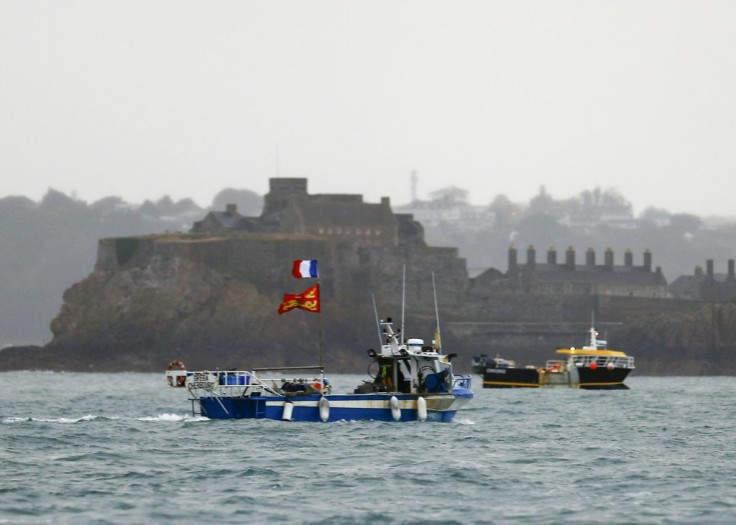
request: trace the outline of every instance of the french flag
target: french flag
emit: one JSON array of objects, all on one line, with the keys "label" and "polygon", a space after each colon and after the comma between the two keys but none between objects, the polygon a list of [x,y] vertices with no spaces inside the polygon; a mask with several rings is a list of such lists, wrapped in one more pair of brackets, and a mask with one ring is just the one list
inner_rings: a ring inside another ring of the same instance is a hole
[{"label": "french flag", "polygon": [[296,278],[318,278],[318,273],[317,260],[295,260],[293,264],[292,275]]}]

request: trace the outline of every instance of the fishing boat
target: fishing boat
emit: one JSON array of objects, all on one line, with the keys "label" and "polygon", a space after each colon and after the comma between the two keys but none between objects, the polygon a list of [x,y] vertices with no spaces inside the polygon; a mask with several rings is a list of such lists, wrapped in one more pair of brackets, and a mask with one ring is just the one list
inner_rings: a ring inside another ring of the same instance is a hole
[{"label": "fishing boat", "polygon": [[588,344],[580,348],[559,348],[555,351],[564,358],[548,360],[544,368],[532,366],[521,367],[509,366],[510,361],[499,359],[487,362],[483,374],[483,388],[542,387],[563,387],[589,389],[629,389],[623,382],[634,368],[634,358],[622,351],[607,349],[607,341],[598,339],[596,330],[591,325]]},{"label": "fishing boat", "polygon": [[[185,371],[185,385],[190,395],[193,416],[199,415],[212,419],[264,418],[276,420],[326,422],[343,420],[424,421],[451,422],[457,411],[473,398],[470,375],[454,375],[451,362],[455,354],[444,354],[432,345],[425,345],[423,339],[412,339],[402,342],[394,330],[392,320],[388,318],[380,323],[382,336],[386,342],[378,350],[368,349],[373,375],[356,387],[352,393],[333,393],[332,388],[321,367],[317,366],[241,371]],[[169,384],[176,385],[181,382],[182,370],[175,369],[166,371]]]},{"label": "fishing boat", "polygon": [[[193,414],[213,419],[266,419],[292,421],[329,422],[344,420],[417,421],[451,422],[459,409],[473,398],[470,375],[454,375],[451,361],[456,354],[445,354],[440,346],[439,321],[432,345],[425,345],[422,339],[403,339],[403,305],[402,326],[395,331],[392,319],[376,319],[380,344],[379,350],[369,349],[369,379],[356,386],[352,393],[334,393],[322,366],[320,337],[320,364],[315,366],[225,371],[212,370],[196,371],[183,371],[175,367],[166,371],[168,385],[175,386],[183,381],[191,402]],[[278,313],[296,307],[319,313],[319,292],[316,284],[308,290],[310,303],[301,300],[307,293],[286,296]]]}]

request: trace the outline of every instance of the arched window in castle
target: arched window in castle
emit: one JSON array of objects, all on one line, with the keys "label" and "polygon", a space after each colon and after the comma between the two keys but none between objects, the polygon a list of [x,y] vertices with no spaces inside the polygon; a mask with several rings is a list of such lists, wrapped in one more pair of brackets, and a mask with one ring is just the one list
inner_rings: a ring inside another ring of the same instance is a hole
[{"label": "arched window in castle", "polygon": [[327,233],[328,235],[332,235],[333,231],[331,227],[327,229]]},{"label": "arched window in castle", "polygon": [[362,229],[360,228],[356,228],[356,232],[355,230],[356,235],[362,235]]},{"label": "arched window in castle", "polygon": [[319,227],[318,229],[318,233],[321,235],[325,234],[324,233],[324,229],[323,227]]},{"label": "arched window in castle", "polygon": [[341,227],[337,227],[336,230],[336,234],[341,235],[342,233],[342,229]]}]

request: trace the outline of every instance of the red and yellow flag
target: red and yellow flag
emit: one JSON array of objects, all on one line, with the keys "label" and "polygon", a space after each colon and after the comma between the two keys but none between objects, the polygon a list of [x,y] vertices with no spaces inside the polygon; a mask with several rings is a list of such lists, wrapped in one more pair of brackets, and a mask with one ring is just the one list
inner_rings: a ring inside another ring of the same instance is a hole
[{"label": "red and yellow flag", "polygon": [[278,310],[279,315],[296,308],[306,310],[315,313],[320,313],[319,284],[315,284],[300,294],[284,294],[284,298]]}]

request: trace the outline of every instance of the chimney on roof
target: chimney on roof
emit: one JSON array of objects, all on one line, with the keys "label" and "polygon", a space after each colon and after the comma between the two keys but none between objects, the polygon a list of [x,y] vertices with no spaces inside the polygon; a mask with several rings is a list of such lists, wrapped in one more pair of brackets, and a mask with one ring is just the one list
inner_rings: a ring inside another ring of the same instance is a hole
[{"label": "chimney on roof", "polygon": [[633,265],[633,254],[631,250],[627,249],[625,253],[625,266],[630,267],[634,266]]},{"label": "chimney on roof", "polygon": [[714,264],[713,259],[708,259],[706,262],[706,270],[707,278],[712,280],[713,278],[714,280]]},{"label": "chimney on roof", "polygon": [[555,249],[551,247],[550,247],[547,253],[547,264],[553,266],[557,264],[557,254]]},{"label": "chimney on roof", "polygon": [[595,264],[596,254],[593,248],[591,247],[590,246],[586,252],[586,265],[590,266],[594,266]]},{"label": "chimney on roof", "polygon": [[731,281],[733,281],[736,277],[734,274],[734,259],[729,259],[728,262],[728,274],[727,279]]},{"label": "chimney on roof", "polygon": [[606,269],[611,270],[613,269],[614,261],[614,253],[613,251],[610,247],[606,249],[605,254],[605,260],[604,262]]},{"label": "chimney on roof", "polygon": [[230,215],[233,215],[237,214],[237,204],[233,203],[230,203],[226,204],[226,213]]},{"label": "chimney on roof", "polygon": [[644,253],[644,262],[643,266],[645,271],[650,272],[652,268],[652,255],[649,249],[646,249]]},{"label": "chimney on roof", "polygon": [[575,252],[572,246],[571,246],[567,249],[566,254],[566,267],[570,270],[575,270]]},{"label": "chimney on roof", "polygon": [[517,271],[517,252],[516,248],[512,245],[508,251],[508,271],[513,272]]},{"label": "chimney on roof", "polygon": [[527,250],[527,262],[526,260],[527,266],[528,266],[532,268],[535,266],[536,262],[536,253],[535,249],[533,245],[529,245],[528,249]]},{"label": "chimney on roof", "polygon": [[381,205],[384,207],[390,208],[390,197],[381,197]]}]

